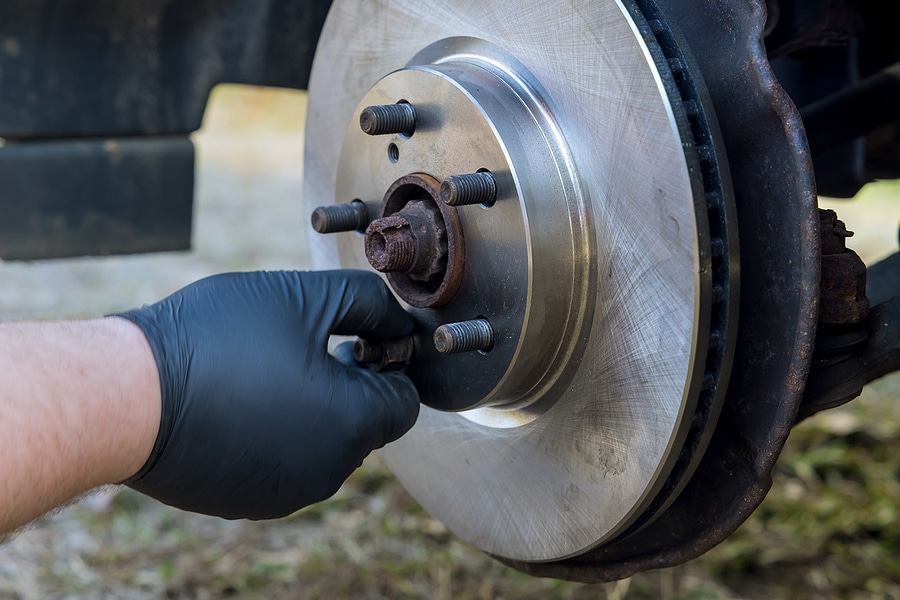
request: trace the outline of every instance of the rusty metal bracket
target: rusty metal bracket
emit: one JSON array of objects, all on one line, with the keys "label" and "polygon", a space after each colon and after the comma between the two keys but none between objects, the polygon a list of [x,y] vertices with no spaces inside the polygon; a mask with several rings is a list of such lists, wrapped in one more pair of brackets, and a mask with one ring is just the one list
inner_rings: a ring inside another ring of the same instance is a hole
[{"label": "rusty metal bracket", "polygon": [[[865,385],[887,374],[900,369],[900,253],[896,253],[867,269],[854,251],[844,248],[843,239],[852,235],[832,211],[820,211],[822,222],[822,304],[812,366],[797,421],[802,420],[822,410],[839,406],[859,396]],[[877,304],[870,309],[870,301]]]},{"label": "rusty metal bracket", "polygon": [[814,360],[803,401],[797,418],[798,422],[818,412],[844,404],[860,395],[865,385],[889,373],[900,370],[900,294],[872,308],[866,320],[857,324],[844,326],[820,326],[814,354]]},{"label": "rusty metal bracket", "polygon": [[869,314],[869,301],[866,295],[866,267],[857,254],[845,246],[845,240],[853,235],[833,210],[819,210],[822,254],[820,289],[820,310],[812,363],[808,380],[797,418],[798,422],[822,410],[838,406],[858,396],[868,379],[865,372],[863,354],[869,340],[867,321]]}]

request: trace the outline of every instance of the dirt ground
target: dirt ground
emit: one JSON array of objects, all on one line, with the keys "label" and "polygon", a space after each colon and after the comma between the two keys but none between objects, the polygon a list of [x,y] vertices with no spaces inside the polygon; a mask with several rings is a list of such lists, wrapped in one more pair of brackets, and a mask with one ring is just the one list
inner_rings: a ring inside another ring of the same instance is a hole
[{"label": "dirt ground", "polygon": [[[32,525],[0,548],[0,599],[151,598],[543,599],[640,598],[900,598],[900,406],[897,402],[900,378],[891,377],[868,388],[860,400],[809,420],[794,431],[776,472],[774,489],[761,508],[732,538],[705,556],[680,567],[642,574],[621,582],[591,586],[528,577],[506,568],[456,538],[414,503],[376,456],[368,461],[333,499],[276,522],[234,522],[180,512],[123,489],[106,489]],[[228,270],[296,268],[308,267],[306,233],[301,193],[305,95],[295,92],[229,87],[218,89],[197,140],[199,157],[194,249],[191,253],[0,264],[0,317],[6,320],[89,317],[152,302],[202,276]],[[900,206],[900,185],[896,183],[868,187],[856,204],[833,203],[850,228],[859,233],[850,243],[870,262],[896,249]]]}]

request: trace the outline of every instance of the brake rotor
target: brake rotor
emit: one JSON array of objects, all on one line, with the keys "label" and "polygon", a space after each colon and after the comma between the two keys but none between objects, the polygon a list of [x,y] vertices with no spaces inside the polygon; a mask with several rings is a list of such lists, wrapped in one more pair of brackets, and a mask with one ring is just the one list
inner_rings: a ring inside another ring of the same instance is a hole
[{"label": "brake rotor", "polygon": [[[429,261],[411,258],[387,278],[418,321],[410,373],[425,403],[415,428],[383,451],[387,462],[417,501],[458,535],[497,557],[526,562],[556,561],[581,554],[648,524],[674,500],[703,453],[726,386],[734,337],[736,244],[731,193],[710,109],[704,103],[701,83],[671,43],[663,21],[647,21],[634,5],[611,2],[563,5],[529,0],[512,11],[498,3],[342,0],[334,3],[323,31],[310,81],[304,193],[308,205],[355,203],[369,229],[365,242],[353,230],[314,240],[312,257],[316,268],[369,268],[374,247],[384,251],[383,234],[404,220],[427,219]],[[435,350],[433,334],[442,324],[478,322],[491,336],[473,352],[445,355]],[[489,173],[495,189],[488,202],[446,207],[440,183],[478,173]],[[374,136],[362,131],[360,117],[371,107],[393,114],[414,114],[414,121]]]}]

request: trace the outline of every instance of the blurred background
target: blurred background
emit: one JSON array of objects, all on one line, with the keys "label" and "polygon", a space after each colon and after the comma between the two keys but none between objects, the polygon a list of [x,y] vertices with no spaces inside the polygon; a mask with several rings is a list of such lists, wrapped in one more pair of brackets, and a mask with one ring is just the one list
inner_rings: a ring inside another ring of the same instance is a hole
[{"label": "blurred background", "polygon": [[[0,547],[0,600],[92,598],[495,599],[900,598],[900,375],[877,381],[849,405],[820,414],[796,427],[778,464],[773,489],[761,507],[730,539],[695,562],[609,584],[587,585],[533,578],[506,568],[451,535],[442,524],[430,518],[402,489],[377,456],[370,457],[334,498],[273,523],[235,522],[181,512],[122,488],[105,489],[33,524]],[[156,301],[202,276],[229,270],[308,268],[307,232],[301,193],[306,95],[302,92],[222,85],[214,90],[202,130],[195,135],[198,157],[193,252],[0,264],[0,318],[6,320],[92,317]],[[900,181],[870,184],[852,202],[823,199],[857,235],[847,242],[869,265],[896,250],[900,209]]]}]

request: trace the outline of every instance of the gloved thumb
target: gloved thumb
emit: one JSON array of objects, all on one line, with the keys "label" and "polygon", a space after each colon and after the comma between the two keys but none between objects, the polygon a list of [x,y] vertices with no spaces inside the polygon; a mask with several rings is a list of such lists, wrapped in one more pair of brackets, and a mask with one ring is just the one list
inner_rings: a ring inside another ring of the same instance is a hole
[{"label": "gloved thumb", "polygon": [[363,418],[363,423],[358,424],[362,431],[370,432],[369,450],[380,448],[404,435],[415,423],[419,413],[419,398],[417,390],[409,377],[400,372],[377,373],[364,368],[348,367],[358,374],[358,385],[363,388],[356,397],[361,399],[358,405],[354,407],[354,412]]},{"label": "gloved thumb", "polygon": [[356,361],[354,354],[354,342],[347,341],[341,343],[333,349],[331,353],[334,358],[344,366],[353,367],[357,367],[364,366]]}]

